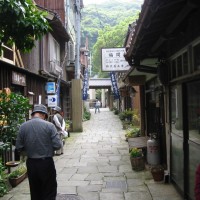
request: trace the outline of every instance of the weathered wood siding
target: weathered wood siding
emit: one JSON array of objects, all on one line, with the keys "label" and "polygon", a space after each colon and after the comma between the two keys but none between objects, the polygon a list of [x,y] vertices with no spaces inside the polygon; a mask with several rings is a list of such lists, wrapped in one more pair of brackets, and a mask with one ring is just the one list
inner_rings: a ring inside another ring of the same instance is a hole
[{"label": "weathered wood siding", "polygon": [[47,9],[49,9],[57,13],[58,13],[58,14],[60,17],[62,22],[65,23],[65,0],[35,0],[36,4],[38,4],[38,5]]}]

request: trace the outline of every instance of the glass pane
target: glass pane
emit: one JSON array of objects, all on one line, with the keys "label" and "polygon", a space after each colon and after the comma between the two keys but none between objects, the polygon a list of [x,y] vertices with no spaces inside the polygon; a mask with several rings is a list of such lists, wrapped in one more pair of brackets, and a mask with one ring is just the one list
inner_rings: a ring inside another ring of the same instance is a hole
[{"label": "glass pane", "polygon": [[200,144],[200,81],[192,83],[191,83],[187,85],[188,97],[188,118],[189,136],[189,140],[190,140],[196,143]]},{"label": "glass pane", "polygon": [[172,133],[179,134],[177,135],[183,136],[183,132],[182,115],[182,100],[181,102],[182,93],[181,86],[176,86],[171,89],[171,102],[170,100],[171,106],[171,129]]},{"label": "glass pane", "polygon": [[189,195],[191,199],[195,199],[194,196],[194,190],[195,176],[195,172],[197,167],[200,162],[199,152],[200,150],[200,146],[196,145],[192,142],[189,142],[189,169],[188,173],[189,179],[188,178],[189,182],[188,187],[189,187],[188,192],[189,190]]},{"label": "glass pane", "polygon": [[172,162],[171,166],[172,170],[171,175],[172,180],[174,181],[181,190],[183,190],[183,182],[184,178],[183,173],[183,138],[175,135],[176,134],[172,134],[172,151],[171,156]]}]

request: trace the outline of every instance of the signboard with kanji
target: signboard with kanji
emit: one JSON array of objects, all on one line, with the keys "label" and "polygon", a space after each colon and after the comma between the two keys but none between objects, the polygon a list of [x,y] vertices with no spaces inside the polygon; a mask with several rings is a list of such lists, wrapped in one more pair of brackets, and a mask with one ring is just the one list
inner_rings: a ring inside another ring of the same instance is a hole
[{"label": "signboard with kanji", "polygon": [[130,69],[130,65],[128,63],[125,59],[124,55],[125,51],[125,48],[102,48],[102,71],[108,71],[106,72],[115,71],[126,71]]}]

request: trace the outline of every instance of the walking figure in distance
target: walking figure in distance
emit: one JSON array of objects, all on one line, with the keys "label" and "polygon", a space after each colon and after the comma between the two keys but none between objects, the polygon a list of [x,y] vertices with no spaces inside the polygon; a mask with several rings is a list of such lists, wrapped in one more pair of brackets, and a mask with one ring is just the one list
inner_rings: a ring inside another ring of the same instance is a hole
[{"label": "walking figure in distance", "polygon": [[21,152],[25,152],[27,156],[26,164],[27,166],[27,170],[30,188],[31,200],[56,200],[57,190],[56,171],[54,161],[53,159],[54,151],[61,148],[61,142],[57,132],[56,128],[53,123],[46,121],[48,115],[46,106],[42,105],[43,104],[35,105],[32,114],[32,119],[23,123],[20,127],[16,142],[16,149]]},{"label": "walking figure in distance", "polygon": [[63,143],[65,128],[65,122],[63,116],[61,114],[61,108],[58,106],[54,107],[53,110],[54,114],[53,119],[53,123],[55,126],[57,130],[59,136],[62,143],[62,145],[61,149],[60,149],[56,151],[56,155],[60,155],[63,154]]},{"label": "walking figure in distance", "polygon": [[100,114],[100,107],[101,103],[97,98],[95,105],[95,113],[98,111]]}]

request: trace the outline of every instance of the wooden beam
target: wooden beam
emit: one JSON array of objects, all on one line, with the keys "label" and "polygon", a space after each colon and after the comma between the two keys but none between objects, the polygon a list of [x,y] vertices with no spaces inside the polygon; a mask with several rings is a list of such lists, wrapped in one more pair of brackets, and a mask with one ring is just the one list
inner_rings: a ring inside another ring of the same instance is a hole
[{"label": "wooden beam", "polygon": [[17,50],[17,54],[21,67],[24,68],[24,65],[20,54],[19,50]]},{"label": "wooden beam", "polygon": [[125,83],[130,86],[144,85],[145,83],[146,78],[145,75],[137,75],[135,76],[129,76],[125,79]]}]

